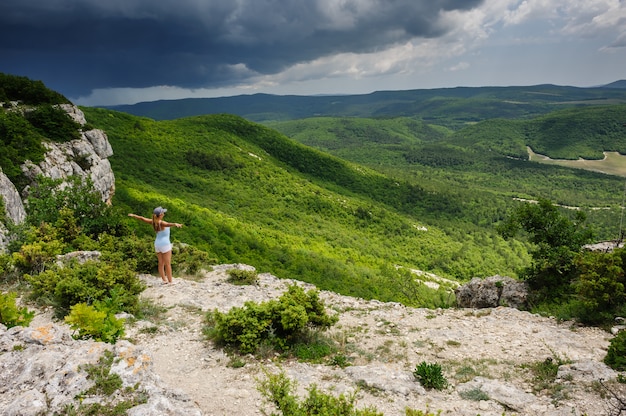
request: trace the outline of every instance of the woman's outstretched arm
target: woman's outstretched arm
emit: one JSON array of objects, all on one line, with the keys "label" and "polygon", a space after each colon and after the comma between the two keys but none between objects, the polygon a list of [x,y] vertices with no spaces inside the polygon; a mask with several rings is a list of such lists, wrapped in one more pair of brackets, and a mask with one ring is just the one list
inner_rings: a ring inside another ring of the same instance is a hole
[{"label": "woman's outstretched arm", "polygon": [[131,213],[129,213],[128,216],[139,220],[147,223],[152,224],[152,219],[151,219],[144,217]]},{"label": "woman's outstretched arm", "polygon": [[164,221],[161,221],[161,224],[166,227],[173,227],[182,228],[183,226],[183,224],[177,223],[172,223]]}]

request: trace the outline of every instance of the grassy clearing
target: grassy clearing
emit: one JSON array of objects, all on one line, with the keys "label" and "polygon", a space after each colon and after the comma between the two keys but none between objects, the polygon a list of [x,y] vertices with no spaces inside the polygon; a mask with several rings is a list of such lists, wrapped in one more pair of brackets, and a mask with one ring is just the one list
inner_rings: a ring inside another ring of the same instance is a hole
[{"label": "grassy clearing", "polygon": [[611,175],[626,177],[626,156],[622,155],[617,152],[604,152],[605,157],[601,160],[589,160],[581,158],[577,160],[553,159],[533,152],[532,149],[528,148],[529,160],[546,164],[550,164],[579,169],[603,173]]}]

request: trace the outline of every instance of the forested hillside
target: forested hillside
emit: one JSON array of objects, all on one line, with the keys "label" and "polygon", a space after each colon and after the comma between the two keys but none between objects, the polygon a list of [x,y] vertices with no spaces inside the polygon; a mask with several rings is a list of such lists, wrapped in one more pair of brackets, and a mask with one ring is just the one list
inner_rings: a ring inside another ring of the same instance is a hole
[{"label": "forested hillside", "polygon": [[[88,121],[107,132],[115,153],[111,160],[116,177],[115,203],[130,210],[150,212],[153,206],[161,205],[169,208],[168,215],[187,225],[174,233],[175,238],[207,251],[220,262],[244,262],[280,276],[312,282],[324,288],[365,297],[396,299],[406,276],[396,266],[423,270],[461,280],[498,273],[512,275],[529,261],[526,246],[520,241],[505,241],[497,235],[490,221],[488,226],[473,223],[474,210],[483,211],[466,203],[451,189],[439,190],[430,183],[418,184],[390,178],[373,170],[346,162],[295,142],[270,129],[231,115],[204,116],[160,122],[102,109],[84,108]],[[496,210],[499,216],[505,215],[505,205]]]}]

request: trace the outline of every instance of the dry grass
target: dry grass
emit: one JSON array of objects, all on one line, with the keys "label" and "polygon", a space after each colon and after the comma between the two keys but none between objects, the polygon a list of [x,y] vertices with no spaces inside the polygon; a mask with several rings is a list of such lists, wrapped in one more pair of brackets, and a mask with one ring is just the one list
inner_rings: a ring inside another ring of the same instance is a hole
[{"label": "dry grass", "polygon": [[551,159],[545,156],[535,153],[528,147],[529,159],[532,161],[548,164],[553,164],[573,168],[588,170],[618,176],[626,177],[626,156],[620,154],[616,152],[604,152],[605,158],[601,160],[587,160],[583,159],[573,160],[569,160]]}]

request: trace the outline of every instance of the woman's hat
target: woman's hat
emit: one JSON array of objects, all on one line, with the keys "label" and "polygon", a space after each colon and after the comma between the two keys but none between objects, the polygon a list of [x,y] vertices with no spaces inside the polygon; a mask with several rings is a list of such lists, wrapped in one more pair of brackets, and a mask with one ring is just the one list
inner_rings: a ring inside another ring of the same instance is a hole
[{"label": "woman's hat", "polygon": [[155,208],[153,212],[154,214],[158,216],[168,211],[165,209],[159,206],[160,207]]}]

